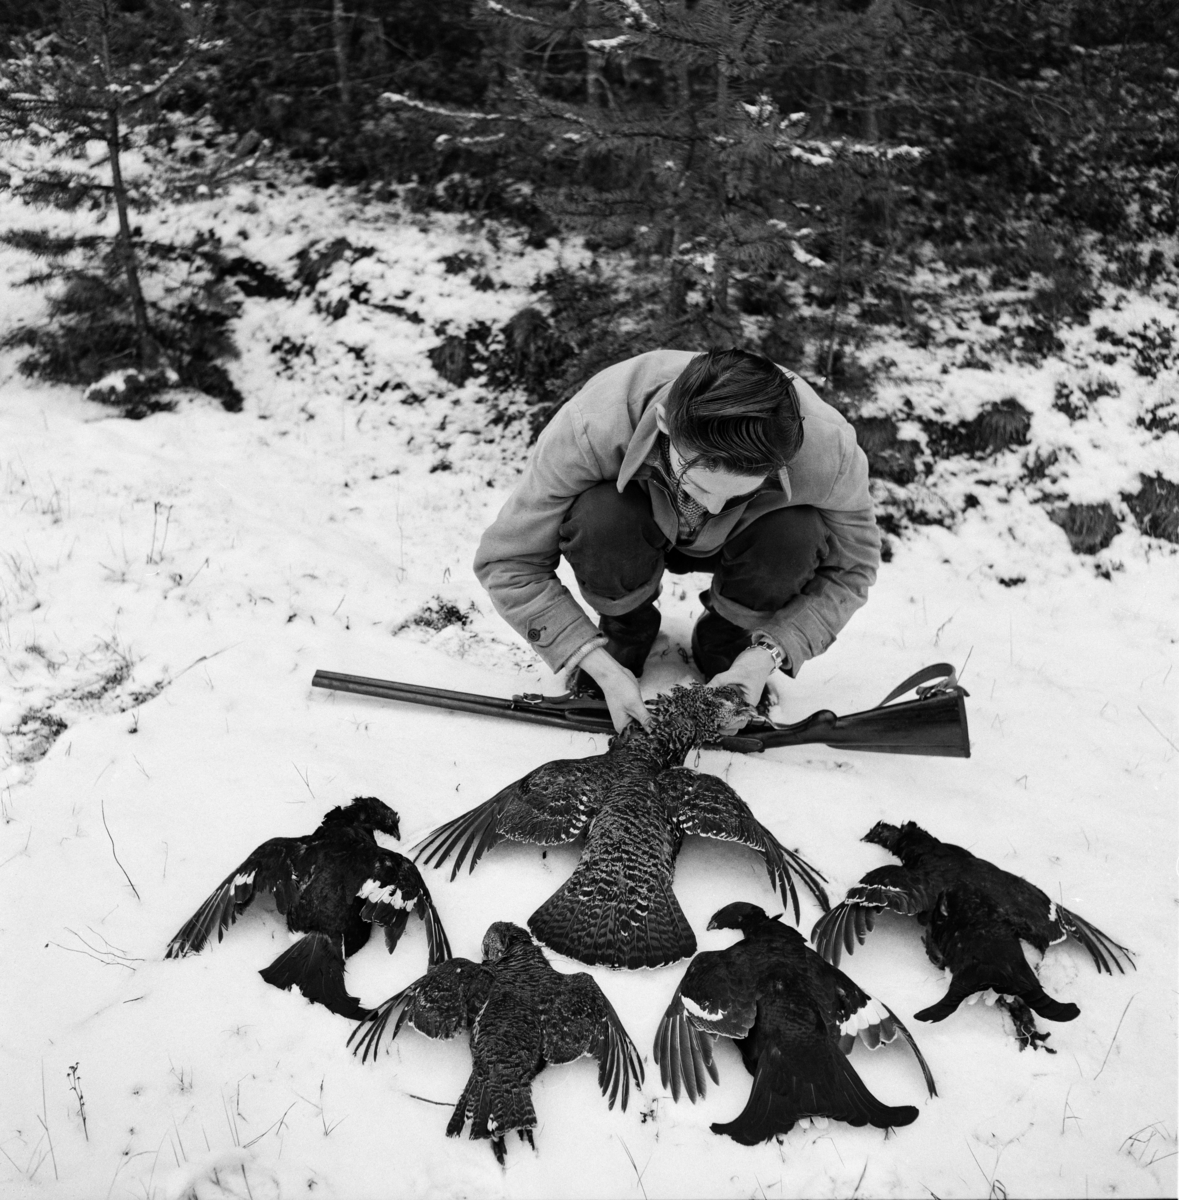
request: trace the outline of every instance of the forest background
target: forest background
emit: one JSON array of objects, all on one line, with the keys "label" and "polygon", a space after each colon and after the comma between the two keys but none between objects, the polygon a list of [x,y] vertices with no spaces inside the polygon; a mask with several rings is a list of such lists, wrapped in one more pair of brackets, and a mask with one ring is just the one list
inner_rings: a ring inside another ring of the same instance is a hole
[{"label": "forest background", "polygon": [[[33,284],[54,285],[50,321],[6,331],[6,345],[28,346],[26,372],[91,385],[117,370],[137,370],[135,383],[101,393],[134,414],[170,403],[153,397],[177,383],[205,390],[233,409],[242,399],[222,364],[234,351],[230,327],[243,295],[282,294],[284,281],[208,236],[170,242],[145,232],[136,215],[175,199],[212,195],[232,177],[282,168],[283,176],[407,206],[517,224],[538,247],[552,236],[582,238],[589,256],[542,279],[533,302],[498,326],[442,327],[430,361],[455,386],[477,376],[504,399],[502,419],[526,417],[533,432],[597,368],[652,346],[748,345],[803,373],[854,420],[883,368],[861,364],[856,351],[884,328],[919,347],[930,342],[930,313],[955,305],[994,329],[994,352],[1033,363],[1060,349],[1060,329],[1085,322],[1103,288],[1146,286],[1175,278],[1169,244],[1179,221],[1179,9],[1167,0],[983,2],[716,0],[521,0],[325,0],[319,5],[287,0],[9,0],[0,6],[0,131],[41,151],[0,185],[29,204],[118,213],[103,232],[9,231],[2,237],[41,259]],[[916,449],[888,420],[865,419],[857,430],[878,477],[911,483]],[[361,253],[343,238],[303,255],[297,282],[307,288]],[[1026,432],[1027,412],[1016,402],[988,414],[979,445],[1013,444]],[[1100,540],[1114,528],[1109,512],[1073,515],[1073,536]],[[336,318],[364,294],[338,297]],[[929,286],[928,265],[950,272]]]}]

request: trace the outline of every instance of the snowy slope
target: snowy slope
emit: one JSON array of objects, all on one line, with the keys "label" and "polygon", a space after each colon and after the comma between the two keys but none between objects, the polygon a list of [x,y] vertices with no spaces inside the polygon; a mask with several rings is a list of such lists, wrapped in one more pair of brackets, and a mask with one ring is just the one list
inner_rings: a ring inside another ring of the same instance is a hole
[{"label": "snowy slope", "polygon": [[[1039,969],[1048,992],[1082,1007],[1079,1020],[1052,1028],[1053,1055],[1019,1051],[1000,1013],[979,1004],[934,1027],[909,1022],[938,1079],[939,1097],[926,1100],[916,1064],[897,1046],[851,1060],[884,1101],[920,1105],[917,1124],[891,1135],[833,1124],[749,1150],[708,1131],[741,1109],[749,1081],[732,1047],[718,1047],[721,1081],[700,1105],[674,1104],[649,1069],[654,1028],[683,970],[595,974],[648,1062],[647,1084],[627,1113],[607,1111],[590,1061],[546,1070],[536,1082],[537,1153],[512,1139],[503,1170],[484,1144],[442,1135],[470,1064],[467,1047],[405,1032],[374,1066],[347,1053],[349,1024],[256,975],[288,942],[269,902],[256,903],[222,944],[185,961],[162,961],[165,943],[216,883],[265,837],[310,831],[330,806],[375,793],[402,813],[403,846],[545,760],[603,749],[593,737],[312,691],[317,666],[489,693],[561,688],[495,616],[469,573],[476,539],[509,491],[520,434],[488,428],[479,384],[445,385],[427,361],[441,321],[506,320],[558,257],[442,221],[429,227],[314,192],[275,198],[245,196],[157,219],[246,228],[253,254],[288,279],[297,249],[340,233],[371,247],[372,281],[425,322],[360,308],[331,323],[315,299],[248,302],[239,325],[246,412],[230,416],[200,398],[138,423],[117,420],[70,389],[29,385],[6,359],[0,374],[0,722],[8,747],[0,780],[0,1186],[6,1196],[914,1196],[1174,1195],[1176,1188],[1176,649],[1179,561],[1175,546],[1142,537],[1130,523],[1097,559],[1080,557],[1020,484],[1014,453],[989,462],[990,486],[956,475],[932,481],[950,500],[970,486],[983,500],[947,527],[921,527],[899,542],[868,603],[829,652],[783,686],[779,720],[867,707],[926,662],[964,663],[974,755],[968,760],[876,756],[815,747],[746,758],[705,751],[698,766],[724,776],[783,841],[828,873],[834,898],[887,855],[857,840],[879,819],[915,821],[1031,880],[1136,951],[1138,971],[1101,977],[1079,947],[1054,947]],[[1055,363],[940,372],[947,355],[886,345],[909,398],[969,417],[986,400],[1016,394],[1033,413],[1036,436],[1068,445],[1054,488],[1077,503],[1115,498],[1138,473],[1175,475],[1175,434],[1144,436],[1133,415],[1177,387],[1173,369],[1150,382],[1129,372],[1086,431],[1051,424],[1055,379],[1086,370],[1084,331]],[[427,875],[457,954],[473,958],[491,919],[524,920],[572,870],[576,850],[501,846],[459,879]],[[906,1019],[945,987],[909,924],[885,920],[844,969]],[[695,929],[733,898],[773,906],[763,868],[740,848],[690,841],[680,857],[676,891]],[[425,935],[415,920],[393,957],[376,938],[348,967],[351,990],[373,1004],[425,970]],[[665,633],[644,683],[652,691],[686,675],[678,654],[697,611],[692,577],[664,590]],[[482,257],[501,288],[483,291],[437,265],[462,248]],[[403,624],[436,595],[474,614],[439,632]],[[318,348],[291,367],[274,348],[285,337]],[[30,301],[6,285],[0,311],[8,321]],[[1159,299],[1139,298],[1138,324],[1159,312]],[[701,932],[701,949],[722,947],[732,935]]]}]

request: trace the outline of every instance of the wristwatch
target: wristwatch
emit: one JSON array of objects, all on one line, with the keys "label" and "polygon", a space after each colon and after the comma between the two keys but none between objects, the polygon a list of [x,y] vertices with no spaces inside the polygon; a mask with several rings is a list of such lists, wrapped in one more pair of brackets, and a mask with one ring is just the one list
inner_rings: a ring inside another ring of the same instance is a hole
[{"label": "wristwatch", "polygon": [[761,648],[769,652],[773,660],[773,669],[777,670],[782,668],[786,657],[781,647],[764,632],[758,632],[751,639],[751,647]]}]

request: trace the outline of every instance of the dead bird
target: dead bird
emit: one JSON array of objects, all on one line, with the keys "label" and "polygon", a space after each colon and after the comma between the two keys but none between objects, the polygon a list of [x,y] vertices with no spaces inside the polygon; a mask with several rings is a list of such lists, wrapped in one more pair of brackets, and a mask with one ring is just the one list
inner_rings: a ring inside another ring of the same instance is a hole
[{"label": "dead bird", "polygon": [[811,937],[822,956],[837,965],[844,947],[850,954],[872,929],[878,912],[885,909],[916,918],[925,927],[924,942],[929,960],[952,973],[951,987],[941,1001],[914,1014],[919,1021],[941,1021],[969,997],[992,990],[1012,1016],[1021,1047],[1041,1045],[1049,1035],[1038,1031],[1032,1012],[1050,1021],[1071,1021],[1079,1015],[1079,1007],[1048,997],[1024,955],[1021,940],[1043,954],[1049,946],[1072,938],[1088,951],[1098,969],[1112,975],[1113,965],[1124,975],[1123,960],[1133,967],[1130,952],[1082,918],[1058,904],[1037,887],[958,846],[941,842],[911,821],[899,827],[880,822],[862,840],[882,846],[901,859],[901,866],[889,865],[869,871],[840,904],[816,923]]},{"label": "dead bird", "polygon": [[308,999],[355,1020],[368,1012],[345,988],[344,962],[367,943],[374,923],[384,927],[387,950],[394,951],[412,909],[425,923],[431,965],[450,958],[450,949],[443,926],[419,871],[409,859],[376,843],[374,830],[399,837],[399,815],[376,797],[360,797],[327,813],[316,831],[303,837],[273,838],[260,845],[219,885],[169,943],[165,958],[177,958],[201,951],[215,930],[218,942],[260,891],[272,893],[290,932],[306,934],[259,974],[268,982],[284,990],[296,986]]},{"label": "dead bird", "polygon": [[741,843],[763,856],[772,885],[799,918],[799,903],[792,872],[796,872],[826,912],[829,906],[819,873],[760,824],[734,790],[718,778],[682,767],[689,750],[711,739],[747,709],[736,686],[713,689],[698,685],[676,688],[656,700],[647,726],[632,725],[613,738],[606,753],[577,760],[555,760],[534,770],[481,805],[434,830],[418,845],[416,857],[436,867],[455,853],[452,880],[469,856],[471,871],[488,849],[505,839],[548,846],[570,843],[584,834],[585,842],[577,867],[564,885],[529,918],[529,927],[541,943],[580,962],[622,968],[655,967],[689,956],[696,950],[696,939],[672,890],[675,862],[685,834]]},{"label": "dead bird", "polygon": [[706,1093],[707,1075],[720,1082],[711,1049],[717,1036],[735,1039],[753,1083],[745,1108],[732,1122],[711,1124],[712,1130],[749,1146],[788,1132],[800,1119],[838,1119],[854,1126],[895,1127],[909,1125],[919,1116],[916,1106],[887,1106],[870,1093],[847,1059],[858,1038],[871,1050],[902,1036],[919,1062],[930,1096],[937,1092],[929,1067],[906,1027],[887,1006],[876,1000],[811,949],[801,935],[755,905],[737,901],[716,912],[708,929],[740,929],[745,939],[724,950],[695,956],[659,1025],[654,1046],[663,1084],[678,1102],[681,1086],[693,1102]]},{"label": "dead bird", "polygon": [[501,1166],[505,1160],[505,1135],[514,1130],[535,1149],[532,1133],[537,1121],[531,1095],[531,1082],[548,1064],[561,1064],[591,1054],[599,1063],[598,1082],[611,1110],[618,1098],[625,1112],[632,1083],[641,1088],[644,1072],[640,1056],[608,1000],[588,973],[562,974],[553,969],[526,929],[505,921],[491,924],[483,939],[481,964],[459,957],[431,967],[425,975],[372,1011],[350,1037],[349,1044],[360,1035],[354,1053],[375,1057],[391,1014],[402,1007],[389,1041],[396,1037],[405,1023],[432,1038],[448,1038],[469,1031],[473,1069],[446,1128],[447,1136],[459,1136],[469,1118],[471,1139],[488,1139]]}]

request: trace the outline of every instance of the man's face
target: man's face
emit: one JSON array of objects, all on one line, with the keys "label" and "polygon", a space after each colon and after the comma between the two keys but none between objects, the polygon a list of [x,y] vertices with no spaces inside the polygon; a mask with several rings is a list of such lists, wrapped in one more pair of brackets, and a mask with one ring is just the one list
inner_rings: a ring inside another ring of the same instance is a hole
[{"label": "man's face", "polygon": [[669,458],[672,471],[685,491],[712,515],[718,514],[729,501],[750,495],[758,490],[765,482],[765,477],[760,475],[740,475],[720,470],[710,470],[698,464],[684,469],[686,460],[669,440]]}]

